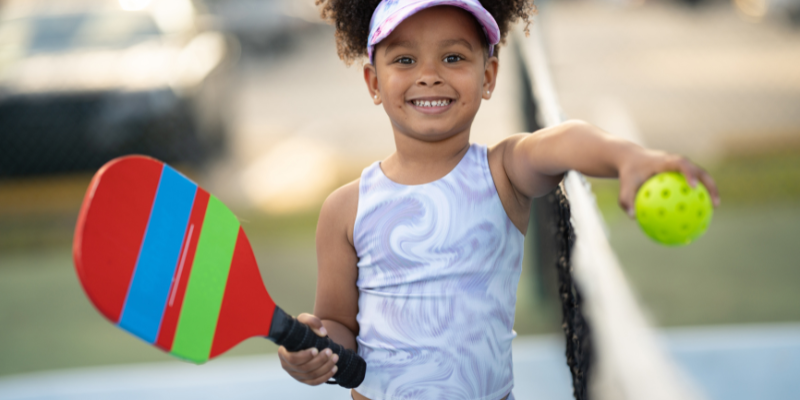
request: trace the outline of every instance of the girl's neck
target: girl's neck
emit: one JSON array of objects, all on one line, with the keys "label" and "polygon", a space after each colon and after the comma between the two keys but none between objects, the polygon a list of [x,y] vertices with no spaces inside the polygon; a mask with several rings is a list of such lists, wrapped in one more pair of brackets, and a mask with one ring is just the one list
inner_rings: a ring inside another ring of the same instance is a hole
[{"label": "girl's neck", "polygon": [[396,152],[382,161],[381,168],[384,174],[394,182],[407,185],[417,185],[432,182],[442,178],[455,168],[469,148],[469,129],[441,141],[429,142],[416,139],[395,131]]}]

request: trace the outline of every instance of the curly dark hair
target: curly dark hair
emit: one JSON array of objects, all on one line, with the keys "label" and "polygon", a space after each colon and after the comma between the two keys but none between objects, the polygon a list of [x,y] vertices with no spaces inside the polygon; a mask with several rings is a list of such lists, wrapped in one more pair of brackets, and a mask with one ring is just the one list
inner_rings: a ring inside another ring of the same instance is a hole
[{"label": "curly dark hair", "polygon": [[[367,42],[371,17],[381,0],[316,0],[316,5],[321,7],[322,18],[332,23],[336,30],[335,34],[338,55],[345,63],[349,65],[359,58],[367,56]],[[480,0],[481,4],[493,17],[497,22],[501,35],[500,44],[504,44],[510,25],[520,19],[525,22],[525,32],[527,33],[531,17],[537,12],[532,0]]]}]

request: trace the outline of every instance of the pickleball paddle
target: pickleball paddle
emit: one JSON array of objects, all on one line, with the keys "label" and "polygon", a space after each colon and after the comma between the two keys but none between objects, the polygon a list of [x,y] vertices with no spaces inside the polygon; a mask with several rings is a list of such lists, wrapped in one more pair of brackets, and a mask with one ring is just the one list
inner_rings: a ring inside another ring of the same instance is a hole
[{"label": "pickleball paddle", "polygon": [[96,173],[83,200],[73,241],[73,257],[79,279],[88,297],[99,311],[114,324],[145,341],[177,357],[198,364],[220,355],[247,338],[261,335],[293,352],[313,347],[321,350],[328,348],[339,355],[338,370],[333,378],[341,387],[352,388],[359,386],[366,372],[366,363],[362,358],[325,337],[321,337],[275,305],[264,285],[250,243],[235,215],[220,201],[171,167],[157,160],[142,156],[126,156],[110,161]]}]

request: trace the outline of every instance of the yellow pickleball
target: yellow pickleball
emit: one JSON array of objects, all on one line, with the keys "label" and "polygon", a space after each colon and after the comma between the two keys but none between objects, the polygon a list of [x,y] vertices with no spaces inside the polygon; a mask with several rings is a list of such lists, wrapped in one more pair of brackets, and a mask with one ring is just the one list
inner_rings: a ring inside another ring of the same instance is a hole
[{"label": "yellow pickleball", "polygon": [[705,186],[699,182],[694,189],[690,187],[682,173],[672,172],[666,172],[655,175],[642,185],[636,196],[635,203],[636,218],[643,231],[651,238],[657,242],[665,245],[674,246],[686,245],[703,235],[711,221],[713,214],[713,205],[709,194]]}]

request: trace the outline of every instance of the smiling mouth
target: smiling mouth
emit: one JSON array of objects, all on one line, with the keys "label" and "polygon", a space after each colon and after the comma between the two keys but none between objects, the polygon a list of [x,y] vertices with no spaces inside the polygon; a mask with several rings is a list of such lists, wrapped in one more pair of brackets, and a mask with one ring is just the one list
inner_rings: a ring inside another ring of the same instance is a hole
[{"label": "smiling mouth", "polygon": [[438,99],[420,99],[412,100],[409,102],[418,107],[429,108],[449,106],[453,99],[445,98],[440,98]]}]

